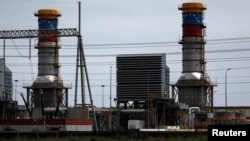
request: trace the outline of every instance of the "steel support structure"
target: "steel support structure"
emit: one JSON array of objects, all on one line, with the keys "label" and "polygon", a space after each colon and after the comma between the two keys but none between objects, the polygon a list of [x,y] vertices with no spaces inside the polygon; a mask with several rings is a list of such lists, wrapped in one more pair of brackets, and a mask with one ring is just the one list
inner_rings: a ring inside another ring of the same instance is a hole
[{"label": "steel support structure", "polygon": [[76,28],[61,28],[63,29],[49,30],[40,30],[36,29],[24,30],[8,30],[0,31],[0,39],[9,39],[26,38],[37,38],[43,36],[50,36],[52,35],[58,37],[62,37],[79,36],[79,33]]}]

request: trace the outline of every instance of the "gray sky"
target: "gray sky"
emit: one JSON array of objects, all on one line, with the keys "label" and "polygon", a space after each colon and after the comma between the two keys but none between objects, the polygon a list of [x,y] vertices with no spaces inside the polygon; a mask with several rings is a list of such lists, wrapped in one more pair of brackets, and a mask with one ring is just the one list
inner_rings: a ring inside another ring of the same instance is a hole
[{"label": "gray sky", "polygon": [[[190,2],[186,0],[85,0],[81,0],[81,30],[83,36],[84,48],[94,104],[98,106],[102,106],[102,90],[101,85],[105,85],[104,90],[104,105],[109,107],[110,81],[110,71],[112,71],[112,99],[116,96],[116,77],[115,58],[119,54],[167,53],[167,65],[170,69],[170,81],[175,82],[179,79],[182,69],[182,46],[177,43],[182,38],[182,15],[178,8],[183,2]],[[250,76],[249,72],[250,68],[249,54],[250,50],[249,44],[250,38],[250,16],[249,0],[241,0],[240,2],[235,0],[200,0],[208,7],[204,14],[206,26],[206,35],[207,43],[205,46],[207,66],[207,70],[211,80],[219,84],[214,89],[214,102],[215,106],[225,106],[225,73],[227,68],[233,68],[228,73],[227,78],[228,106],[249,106],[250,94]],[[78,4],[79,0],[2,0],[0,6],[0,14],[1,22],[0,30],[13,30],[34,29],[38,28],[37,18],[33,14],[40,9],[51,8],[59,10],[62,14],[59,20],[59,28],[78,28]],[[21,87],[27,83],[31,84],[36,77],[37,73],[37,57],[27,58],[28,54],[28,39],[17,39],[15,40],[6,40],[6,63],[13,73],[13,80],[18,80],[18,92],[27,92]],[[72,84],[74,88],[75,80],[76,44],[77,39],[73,37],[65,38],[64,36],[61,40],[62,48],[59,50],[61,67],[62,78],[66,84]],[[73,106],[75,89],[70,89],[69,103]],[[36,39],[32,39],[32,55],[37,55],[37,51],[33,46],[37,43]],[[0,57],[3,57],[3,46],[0,42]],[[18,93],[19,104],[24,104]],[[88,93],[86,102],[89,103]],[[141,43],[141,45],[134,45],[134,43]],[[113,100],[111,105],[115,106]],[[77,101],[80,102],[80,96]]]}]

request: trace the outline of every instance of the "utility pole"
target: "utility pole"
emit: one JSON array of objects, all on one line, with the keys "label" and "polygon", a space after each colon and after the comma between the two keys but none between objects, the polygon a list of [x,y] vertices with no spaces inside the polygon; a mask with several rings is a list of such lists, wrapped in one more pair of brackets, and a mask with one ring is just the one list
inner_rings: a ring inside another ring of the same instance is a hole
[{"label": "utility pole", "polygon": [[228,125],[228,118],[227,120],[228,116],[227,115],[228,115],[227,111],[228,113],[227,108],[227,74],[230,69],[231,71],[231,68],[229,68],[226,70],[225,77],[225,102],[226,114],[226,122]]},{"label": "utility pole", "polygon": [[112,107],[112,102],[111,104],[112,100],[112,66],[110,66],[110,98],[109,96],[110,100],[110,111]]},{"label": "utility pole", "polygon": [[102,89],[102,108],[104,108],[104,89],[105,85],[101,85]]},{"label": "utility pole", "polygon": [[18,80],[14,80],[15,82],[15,120],[17,117],[17,104],[18,106],[17,101],[17,97],[16,99],[17,95],[17,84]]}]

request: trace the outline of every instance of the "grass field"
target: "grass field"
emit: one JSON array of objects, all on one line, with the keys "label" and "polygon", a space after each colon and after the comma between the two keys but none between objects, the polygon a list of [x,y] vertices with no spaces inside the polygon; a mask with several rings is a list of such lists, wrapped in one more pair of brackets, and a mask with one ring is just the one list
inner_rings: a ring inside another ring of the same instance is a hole
[{"label": "grass field", "polygon": [[165,136],[156,137],[158,136],[154,137],[133,137],[120,136],[112,137],[98,137],[100,136],[94,137],[96,136],[90,137],[78,137],[74,136],[68,137],[60,137],[38,138],[27,138],[23,137],[17,138],[1,139],[0,137],[0,141],[207,141],[207,136],[203,135],[198,135],[200,136],[188,136],[182,137],[178,136],[164,137]]}]

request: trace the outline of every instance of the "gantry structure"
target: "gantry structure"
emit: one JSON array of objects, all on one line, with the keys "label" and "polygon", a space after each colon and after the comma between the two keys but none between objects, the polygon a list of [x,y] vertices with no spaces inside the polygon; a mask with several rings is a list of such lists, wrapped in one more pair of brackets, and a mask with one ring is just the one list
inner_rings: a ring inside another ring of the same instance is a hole
[{"label": "gantry structure", "polygon": [[80,35],[76,28],[61,28],[63,29],[51,30],[45,30],[47,29],[41,30],[36,29],[24,30],[6,30],[0,31],[0,39],[9,39],[26,38],[37,38],[43,36],[49,36],[53,35],[54,36],[61,37],[80,36]]}]

